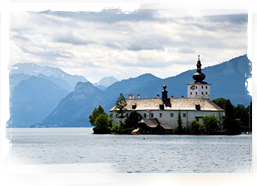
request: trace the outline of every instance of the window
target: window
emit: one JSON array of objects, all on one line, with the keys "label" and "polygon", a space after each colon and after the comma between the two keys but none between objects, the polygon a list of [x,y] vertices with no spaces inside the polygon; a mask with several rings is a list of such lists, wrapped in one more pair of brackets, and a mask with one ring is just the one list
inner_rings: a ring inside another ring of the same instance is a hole
[{"label": "window", "polygon": [[202,88],[203,90],[203,85]]},{"label": "window", "polygon": [[197,91],[196,94],[197,96]]},{"label": "window", "polygon": [[196,104],[195,106],[196,110],[201,110],[200,105],[201,104]]},{"label": "window", "polygon": [[197,85],[196,88],[197,90]]},{"label": "window", "polygon": [[162,113],[160,113],[159,116],[159,118],[162,118]]},{"label": "window", "polygon": [[204,95],[203,91],[202,94],[203,95]]},{"label": "window", "polygon": [[192,95],[192,92],[190,92],[190,95]]},{"label": "window", "polygon": [[206,85],[206,90],[208,88]]},{"label": "window", "polygon": [[183,113],[183,117],[186,117],[186,113]]},{"label": "window", "polygon": [[170,117],[174,117],[174,114],[172,113],[170,113]]},{"label": "window", "polygon": [[114,117],[113,116],[113,114],[110,114],[110,118]]},{"label": "window", "polygon": [[144,118],[146,118],[146,113],[144,113]]},{"label": "window", "polygon": [[206,96],[208,94],[206,91]]},{"label": "window", "polygon": [[117,113],[115,117],[118,118],[118,114]]},{"label": "window", "polygon": [[151,118],[155,117],[154,116],[153,112],[152,114],[151,112]]}]

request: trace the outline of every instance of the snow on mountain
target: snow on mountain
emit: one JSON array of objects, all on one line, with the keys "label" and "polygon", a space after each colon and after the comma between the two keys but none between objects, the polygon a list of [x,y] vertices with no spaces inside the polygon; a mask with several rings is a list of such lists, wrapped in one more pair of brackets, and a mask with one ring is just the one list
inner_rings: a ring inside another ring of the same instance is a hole
[{"label": "snow on mountain", "polygon": [[85,77],[77,75],[72,75],[68,74],[60,69],[52,67],[44,66],[43,67],[32,63],[19,63],[10,67],[10,74],[24,74],[32,76],[36,76],[40,74],[42,74],[49,77],[52,76],[56,78],[59,78],[64,80],[68,83],[74,88],[77,83],[78,82],[88,82],[88,81]]}]

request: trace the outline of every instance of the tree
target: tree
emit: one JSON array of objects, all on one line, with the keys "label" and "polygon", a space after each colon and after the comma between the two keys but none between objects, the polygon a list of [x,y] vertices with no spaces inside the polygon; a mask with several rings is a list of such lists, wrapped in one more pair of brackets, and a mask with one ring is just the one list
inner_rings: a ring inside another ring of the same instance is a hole
[{"label": "tree", "polygon": [[97,117],[101,114],[104,114],[105,113],[104,109],[100,104],[97,109],[96,106],[93,111],[92,112],[92,113],[89,117],[89,121],[93,127],[94,125],[95,127],[95,121]]},{"label": "tree", "polygon": [[194,120],[190,122],[190,127],[194,134],[198,134],[199,132],[200,124],[201,123],[196,120]]},{"label": "tree", "polygon": [[248,113],[249,119],[249,124],[248,122],[249,128],[249,132],[252,131],[252,100],[249,105],[246,109]]},{"label": "tree", "polygon": [[115,104],[115,109],[118,109],[114,112],[118,113],[118,117],[120,118],[120,124],[122,128],[123,126],[122,119],[125,117],[124,114],[126,110],[127,102],[123,94],[121,92]]},{"label": "tree", "polygon": [[225,98],[219,97],[221,98],[217,98],[213,100],[211,101],[220,107],[220,108],[224,109],[226,100]]},{"label": "tree", "polygon": [[182,122],[181,113],[179,110],[177,120],[178,125],[176,129],[177,130],[173,129],[175,130],[176,133],[181,134],[182,134],[183,131],[182,126]]},{"label": "tree", "polygon": [[125,128],[136,128],[138,123],[142,118],[142,117],[138,112],[134,111],[133,112],[132,111],[127,119],[126,118],[125,124]]},{"label": "tree", "polygon": [[94,133],[99,134],[104,134],[109,133],[108,127],[109,125],[109,115],[107,113],[103,113],[101,114],[96,118],[94,123],[95,127],[93,129]]},{"label": "tree", "polygon": [[235,106],[235,110],[234,114],[236,119],[240,119],[240,123],[239,121],[241,127],[243,131],[248,131],[249,129],[249,112],[245,107],[244,105],[240,104],[238,104],[236,108]]},{"label": "tree", "polygon": [[203,125],[205,129],[205,132],[208,134],[210,134],[215,133],[213,132],[220,129],[219,125],[220,123],[218,119],[213,115],[206,115],[208,116],[204,116],[203,119]]},{"label": "tree", "polygon": [[234,107],[231,103],[229,99],[227,100],[226,100],[224,109],[225,111],[225,117],[223,122],[224,128],[228,129],[227,130],[227,133],[232,135],[239,134],[240,132],[240,130],[238,130],[238,123],[236,122],[235,113],[234,115],[235,111]]}]

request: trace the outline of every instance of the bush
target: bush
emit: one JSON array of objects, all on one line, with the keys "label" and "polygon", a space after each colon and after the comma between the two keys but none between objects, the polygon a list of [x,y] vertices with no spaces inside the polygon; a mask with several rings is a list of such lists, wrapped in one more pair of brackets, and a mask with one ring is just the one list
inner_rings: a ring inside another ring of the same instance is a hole
[{"label": "bush", "polygon": [[187,126],[185,128],[184,126],[183,133],[186,134],[190,134],[190,128],[191,127]]},{"label": "bush", "polygon": [[200,132],[199,129],[201,125],[200,122],[196,121],[198,120],[194,120],[190,122],[190,128],[192,133],[194,134],[198,134]]},{"label": "bush", "polygon": [[114,124],[111,129],[110,132],[116,134],[121,134],[122,132],[122,127],[120,125]]},{"label": "bush", "polygon": [[206,115],[208,116],[204,116],[203,119],[203,125],[205,129],[205,131],[207,134],[211,134],[215,132],[220,129],[219,125],[220,123],[218,119],[213,115]]}]

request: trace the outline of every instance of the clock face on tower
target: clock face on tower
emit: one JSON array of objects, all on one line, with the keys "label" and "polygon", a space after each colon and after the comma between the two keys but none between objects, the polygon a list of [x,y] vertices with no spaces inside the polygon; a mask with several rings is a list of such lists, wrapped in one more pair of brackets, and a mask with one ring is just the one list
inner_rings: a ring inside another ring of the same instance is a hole
[{"label": "clock face on tower", "polygon": [[192,85],[190,88],[190,89],[195,90],[195,85]]}]

